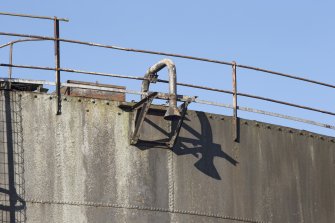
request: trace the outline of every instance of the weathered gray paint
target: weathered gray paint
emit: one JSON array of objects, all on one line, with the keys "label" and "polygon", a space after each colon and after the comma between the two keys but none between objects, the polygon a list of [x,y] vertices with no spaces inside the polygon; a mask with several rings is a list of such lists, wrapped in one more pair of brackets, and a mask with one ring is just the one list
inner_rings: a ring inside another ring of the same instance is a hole
[{"label": "weathered gray paint", "polygon": [[[145,144],[130,147],[129,140],[133,115],[118,108],[118,102],[108,102],[104,100],[83,99],[79,101],[77,97],[68,97],[62,103],[62,115],[56,116],[55,99],[46,94],[18,92],[23,96],[19,99],[24,153],[26,218],[26,222],[211,222],[311,222],[327,223],[335,221],[335,145],[331,138],[315,134],[253,121],[240,120],[240,130],[239,143],[232,142],[232,118],[189,110],[178,141],[172,151],[158,146]],[[163,119],[164,111],[152,111],[145,124],[140,139],[160,140],[168,137],[169,122]]]}]

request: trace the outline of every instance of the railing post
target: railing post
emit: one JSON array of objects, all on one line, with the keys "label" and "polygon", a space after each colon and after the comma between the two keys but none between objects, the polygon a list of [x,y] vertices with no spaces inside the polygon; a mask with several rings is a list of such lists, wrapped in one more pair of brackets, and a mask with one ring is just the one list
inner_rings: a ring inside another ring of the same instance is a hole
[{"label": "railing post", "polygon": [[57,17],[54,17],[54,37],[55,59],[55,65],[56,73],[55,71],[56,81],[56,86],[57,104],[57,113],[55,114],[60,115],[61,113],[61,95],[60,90],[61,86],[60,73],[60,50],[59,31],[59,21]]},{"label": "railing post", "polygon": [[12,71],[12,66],[11,66],[13,63],[13,43],[10,44],[9,60],[9,64],[10,66],[8,68],[9,86],[8,85],[9,89],[11,89],[11,85]]},{"label": "railing post", "polygon": [[232,63],[232,75],[233,93],[233,124],[233,141],[238,141],[238,125],[237,108],[237,86],[236,69],[236,63],[234,60]]}]

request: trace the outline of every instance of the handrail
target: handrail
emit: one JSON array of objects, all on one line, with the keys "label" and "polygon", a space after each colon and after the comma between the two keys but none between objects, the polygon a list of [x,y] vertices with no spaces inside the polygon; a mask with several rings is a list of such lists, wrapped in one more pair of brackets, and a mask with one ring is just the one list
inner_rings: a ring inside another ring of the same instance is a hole
[{"label": "handrail", "polygon": [[[313,111],[330,115],[335,116],[335,113],[333,112],[323,110],[306,106],[291,103],[264,97],[254,95],[245,93],[242,93],[238,92],[237,95],[256,99],[272,102],[276,103],[290,106],[307,110]],[[94,75],[101,76],[117,77],[118,78],[130,79],[147,81],[151,80],[147,77],[143,77],[131,76],[127,75],[113,74],[98,72],[94,72],[65,68],[61,68],[58,70],[65,72],[77,73]],[[215,88],[211,88],[203,86],[188,84],[184,83],[176,82],[176,85],[202,89],[210,91],[214,91],[223,93],[232,94],[234,93],[231,91],[220,89]],[[31,69],[46,70],[55,71],[56,69],[57,68],[48,67],[32,66],[24,65],[6,64],[0,63],[0,68],[1,66],[5,67],[24,68]],[[158,79],[157,82],[165,83],[169,83],[169,81],[165,80]],[[143,88],[142,89],[143,92],[147,92],[147,89]]]},{"label": "handrail", "polygon": [[[11,52],[10,56],[12,57],[12,49],[14,44],[22,42],[50,40],[55,42],[55,46],[59,46],[59,42],[64,42],[85,45],[89,46],[107,48],[117,50],[135,52],[140,53],[161,55],[187,59],[220,64],[233,66],[233,85],[236,85],[236,67],[240,68],[258,71],[285,77],[331,88],[335,88],[335,85],[304,78],[297,76],[245,65],[229,62],[185,55],[170,53],[121,47],[117,46],[67,39],[61,38],[57,35],[52,37],[33,35],[14,33],[0,32],[0,35],[14,36],[21,37],[25,37],[25,39],[19,39],[0,46],[2,48],[9,46],[11,47]],[[319,109],[287,102],[259,96],[238,92],[236,89],[232,91],[178,82],[174,81],[174,85],[177,85],[194,88],[225,93],[234,95],[234,105],[230,105],[207,101],[196,98],[191,99],[196,103],[225,107],[234,109],[234,118],[238,117],[236,111],[238,110],[262,114],[305,123],[335,130],[335,126],[295,117],[251,108],[243,107],[237,105],[236,96],[241,96],[285,105],[335,116],[334,112],[327,111]],[[73,85],[66,83],[61,83],[59,72],[61,71],[66,72],[105,76],[130,79],[141,80],[147,83],[151,81],[149,75],[142,77],[98,72],[94,72],[64,68],[59,67],[59,60],[56,59],[56,67],[46,67],[12,64],[12,58],[10,58],[10,64],[1,63],[0,66],[12,68],[24,68],[56,71],[56,82],[44,82],[56,86],[57,97],[58,101],[58,110],[57,114],[60,114],[61,102],[60,87]],[[126,90],[122,93],[138,94],[144,96],[148,94],[142,88],[141,92]],[[163,93],[159,93],[159,99],[165,99],[171,101],[171,88],[170,90],[170,94]],[[185,101],[189,96],[178,95],[174,91],[178,101]],[[163,83],[171,83],[171,74],[169,81],[160,79],[154,80]],[[52,19],[55,21],[55,27],[58,28],[58,21],[63,21],[56,17]],[[98,88],[101,90],[120,91],[116,89]],[[165,66],[159,66],[160,69],[154,69],[152,73],[156,73]],[[77,87],[88,88],[84,86],[75,85]],[[59,56],[59,51],[54,54]],[[9,82],[15,79],[10,78]],[[11,71],[9,76],[11,77]]]},{"label": "handrail", "polygon": [[45,41],[44,39],[28,38],[24,39],[20,39],[8,42],[8,43],[1,45],[0,44],[0,49],[5,47],[8,46],[13,45],[17,43],[23,42],[36,41]]},{"label": "handrail", "polygon": [[55,18],[60,21],[69,22],[69,20],[65,18],[50,17],[46,16],[40,16],[25,14],[9,13],[4,12],[0,12],[0,15],[12,16],[21,17],[31,18],[40,19],[54,20]]},{"label": "handrail", "polygon": [[[117,50],[135,52],[141,53],[161,55],[174,57],[201,61],[205,62],[221,64],[233,66],[233,62],[228,62],[224,61],[198,57],[191,56],[178,54],[163,52],[154,51],[137,49],[131,48],[127,48],[116,46],[96,43],[60,38],[56,40],[63,42],[72,43],[91,46],[106,48]],[[240,64],[236,64],[236,67],[253,70],[276,75],[307,82],[324,86],[332,88],[335,88],[335,85],[333,85],[326,83],[301,77],[274,71],[256,67],[245,65]],[[22,34],[14,33],[0,32],[0,35],[24,37],[54,41],[57,39],[50,37],[35,35]]]},{"label": "handrail", "polygon": [[[335,130],[335,126],[306,119],[296,117],[292,116],[284,115],[277,113],[262,110],[246,107],[238,106],[237,109],[243,111],[261,114],[274,117],[281,118],[294,121],[313,125],[329,129]],[[148,96],[149,92],[142,92],[130,90],[120,89],[115,88],[106,86],[107,87],[93,86],[81,84],[63,83],[62,82],[62,86],[67,87],[72,87],[88,89],[106,91],[111,91],[121,93],[136,94],[134,95]],[[46,81],[42,80],[32,80],[13,78],[14,79],[4,78],[0,78],[0,81],[10,81],[19,83],[38,84],[56,86],[55,82]],[[208,105],[227,108],[229,109],[233,109],[233,105],[221,103],[198,99],[194,99],[193,102],[195,103]],[[178,95],[178,101],[186,101],[192,97],[187,96]],[[168,94],[163,93],[159,93],[158,99],[168,99]]]}]

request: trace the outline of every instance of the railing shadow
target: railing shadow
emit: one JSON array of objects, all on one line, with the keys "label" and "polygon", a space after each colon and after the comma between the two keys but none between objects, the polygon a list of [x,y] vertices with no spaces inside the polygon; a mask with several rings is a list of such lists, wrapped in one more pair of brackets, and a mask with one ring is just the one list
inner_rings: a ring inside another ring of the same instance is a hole
[{"label": "railing shadow", "polygon": [[20,99],[17,93],[5,90],[1,90],[0,93],[1,102],[0,121],[0,142],[1,146],[0,151],[1,155],[0,162],[0,215],[0,222],[21,223],[25,222],[25,212],[26,204],[23,198],[25,193],[24,188],[24,182],[23,178],[24,166],[22,140],[22,123]]},{"label": "railing shadow", "polygon": [[[197,117],[200,123],[200,131],[194,128],[185,122],[183,123],[182,127],[182,131],[184,131],[184,134],[180,134],[175,145],[172,150],[176,155],[181,156],[192,155],[199,159],[193,164],[197,169],[206,175],[212,178],[217,180],[221,180],[221,177],[214,163],[214,158],[217,157],[221,158],[230,163],[231,165],[236,166],[239,162],[225,152],[221,145],[213,142],[213,135],[212,128],[207,116],[204,112],[196,112]],[[161,127],[156,123],[146,118],[145,121],[146,123],[168,138],[169,134],[166,130]],[[137,143],[137,148],[143,150],[155,148],[155,141],[149,142],[147,141],[143,142],[138,144]],[[173,128],[175,127],[175,123],[173,123]]]}]

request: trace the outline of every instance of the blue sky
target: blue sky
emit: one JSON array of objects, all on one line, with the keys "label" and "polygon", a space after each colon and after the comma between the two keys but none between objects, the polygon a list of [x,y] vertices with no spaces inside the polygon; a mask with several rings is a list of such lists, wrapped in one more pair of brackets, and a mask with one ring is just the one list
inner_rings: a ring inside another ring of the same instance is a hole
[{"label": "blue sky", "polygon": [[[290,1],[286,0],[278,1],[152,1],[63,1],[43,1],[39,0],[23,1],[12,0],[0,2],[0,11],[62,17],[70,18],[70,23],[61,23],[61,37],[141,49],[171,52],[228,61],[234,60],[238,63],[255,66],[292,74],[329,83],[335,83],[335,77],[332,65],[335,57],[335,25],[335,1]],[[238,88],[240,92],[253,94],[327,110],[334,111],[335,90],[267,74],[239,69],[238,74]],[[61,66],[67,68],[142,76],[148,67],[166,57],[116,51],[62,43],[61,48]],[[176,62],[178,81],[231,90],[231,70],[228,66],[171,58]],[[15,47],[14,63],[45,66],[54,66],[53,47],[51,42],[23,43]],[[1,31],[51,36],[54,29],[51,21],[0,16]],[[261,101],[240,97],[239,105],[295,116],[335,125],[334,117],[317,113]],[[240,117],[278,124],[334,136],[334,131],[276,118],[242,112],[239,112]],[[107,78],[102,78],[62,73],[63,79],[76,79],[123,85],[135,90],[140,89],[140,82]],[[177,92],[188,95],[197,95],[202,99],[232,104],[232,96],[179,87]],[[53,72],[14,69],[14,77],[52,80],[54,76]],[[212,107],[193,104],[190,109],[203,110],[210,112],[229,115],[231,111],[224,108]],[[7,62],[8,49],[0,49],[0,62]],[[167,91],[168,86],[156,84],[152,90]],[[0,42],[4,43],[14,38],[0,36]],[[159,74],[161,78],[168,78],[165,70]],[[0,68],[1,76],[7,75],[6,69]],[[139,98],[131,96],[127,98],[136,100]]]}]

